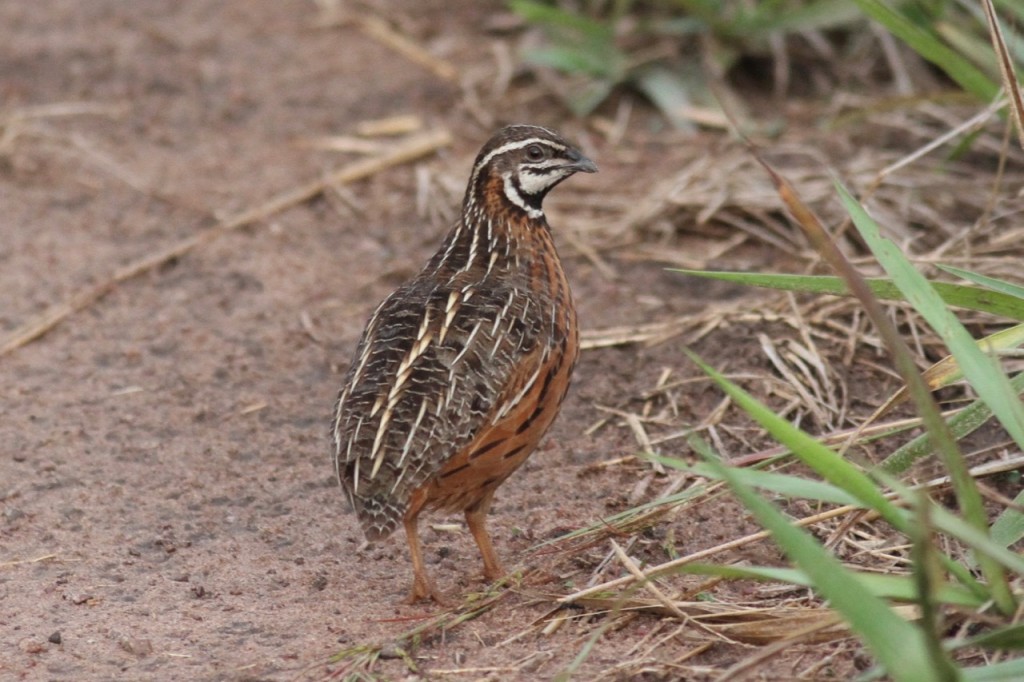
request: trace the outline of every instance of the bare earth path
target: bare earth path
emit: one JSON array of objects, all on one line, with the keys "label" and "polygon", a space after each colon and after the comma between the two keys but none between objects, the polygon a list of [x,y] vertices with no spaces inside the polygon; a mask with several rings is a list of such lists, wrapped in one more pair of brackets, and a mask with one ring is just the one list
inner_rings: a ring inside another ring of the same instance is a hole
[{"label": "bare earth path", "polygon": [[[335,392],[366,316],[376,302],[426,258],[441,238],[475,150],[491,131],[462,103],[461,87],[388,46],[355,23],[319,26],[317,8],[310,2],[47,0],[0,3],[0,334],[5,336],[52,305],[103,282],[118,268],[213,227],[216,222],[360,157],[311,147],[309,140],[353,132],[359,122],[414,113],[427,128],[449,130],[454,141],[437,155],[391,168],[222,236],[120,285],[40,338],[0,358],[0,679],[315,679],[331,674],[330,656],[343,648],[393,636],[434,612],[432,606],[402,606],[410,571],[401,536],[368,550],[331,474],[327,428]],[[539,542],[619,510],[646,470],[594,467],[637,450],[629,429],[586,430],[604,414],[594,404],[616,405],[656,384],[665,365],[683,366],[677,347],[587,350],[566,408],[546,444],[499,492],[492,525],[499,551],[513,567],[543,560],[527,552]],[[568,627],[544,637],[533,626],[551,605],[516,595],[422,651],[421,669],[474,669],[459,679],[546,678],[571,663],[591,632]],[[587,329],[643,321],[699,309],[719,287],[696,286],[651,267],[621,264],[629,277],[611,280],[577,250],[560,241]],[[500,3],[374,3],[401,28],[466,74],[493,58],[487,22]],[[424,532],[434,577],[456,599],[481,588],[477,551],[465,530]],[[495,113],[497,122],[549,123],[595,144],[585,130],[550,102],[526,100]],[[572,225],[573,203],[636,172],[605,158],[600,175],[551,202],[552,224]],[[694,548],[749,529],[744,517],[713,514],[674,539]],[[593,654],[586,665],[604,669],[658,621],[643,616]],[[588,576],[593,565],[566,558],[533,589],[562,595]],[[696,388],[686,407],[695,422],[719,399]],[[401,660],[387,660],[378,668],[384,677],[408,675]],[[735,348],[710,347],[710,358],[737,355]]]}]

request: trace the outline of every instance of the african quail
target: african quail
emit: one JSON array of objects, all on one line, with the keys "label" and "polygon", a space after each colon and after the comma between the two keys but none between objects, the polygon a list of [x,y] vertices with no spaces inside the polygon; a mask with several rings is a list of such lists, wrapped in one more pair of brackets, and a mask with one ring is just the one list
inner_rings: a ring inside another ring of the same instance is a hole
[{"label": "african quail", "polygon": [[427,575],[417,531],[417,518],[424,509],[462,510],[482,556],[485,577],[491,581],[504,575],[485,524],[496,488],[528,458],[555,418],[564,399],[579,352],[576,310],[542,207],[543,198],[554,186],[577,172],[596,173],[596,165],[556,133],[540,127],[520,125],[500,129],[482,148],[472,168],[460,215],[441,246],[420,273],[385,299],[372,315],[361,338],[337,400],[333,428],[336,473],[370,541],[386,538],[403,522],[415,573],[410,601],[439,597]]}]

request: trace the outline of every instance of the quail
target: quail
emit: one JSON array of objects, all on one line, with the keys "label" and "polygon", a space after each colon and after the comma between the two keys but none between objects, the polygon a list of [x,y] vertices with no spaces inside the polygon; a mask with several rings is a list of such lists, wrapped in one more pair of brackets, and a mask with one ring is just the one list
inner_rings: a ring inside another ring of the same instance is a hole
[{"label": "quail", "polygon": [[596,165],[560,135],[542,127],[517,125],[500,129],[481,149],[472,168],[459,217],[421,272],[386,298],[370,316],[340,390],[333,419],[334,468],[369,542],[387,538],[401,522],[405,530],[414,573],[410,602],[426,599],[441,600],[426,570],[416,524],[422,511],[432,509],[462,512],[482,557],[485,578],[494,581],[504,574],[485,524],[496,489],[523,464],[553,422],[566,395],[579,351],[577,318],[573,299],[541,203],[550,189],[577,172],[596,173]]}]

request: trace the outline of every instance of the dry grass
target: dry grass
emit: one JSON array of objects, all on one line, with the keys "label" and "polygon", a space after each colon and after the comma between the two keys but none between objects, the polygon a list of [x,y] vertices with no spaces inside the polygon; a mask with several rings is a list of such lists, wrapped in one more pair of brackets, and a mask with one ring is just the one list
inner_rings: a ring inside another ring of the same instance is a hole
[{"label": "dry grass", "polygon": [[[722,496],[721,486],[670,471],[642,459],[699,432],[742,465],[767,460],[779,451],[766,448],[727,399],[693,424],[679,407],[682,391],[706,379],[662,374],[655,384],[613,406],[595,405],[595,428],[626,429],[636,446],[600,465],[605,468],[633,467],[638,482],[624,494],[632,505],[675,497],[675,503],[646,506],[547,548],[539,568],[416,627],[394,641],[360,645],[339,655],[338,678],[370,671],[380,657],[402,658],[416,671],[415,646],[497,607],[513,596],[549,606],[548,614],[514,637],[544,637],[572,624],[578,629],[583,654],[604,636],[646,616],[654,623],[602,677],[614,680],[644,674],[736,680],[751,676],[774,657],[789,655],[800,674],[811,676],[829,659],[827,654],[804,661],[801,646],[828,643],[835,655],[851,655],[850,633],[828,607],[805,591],[769,583],[744,591],[716,577],[681,575],[683,567],[715,558],[724,563],[741,562],[739,550],[763,543],[770,535],[762,530],[664,561],[658,555],[677,551],[670,535],[695,508],[714,506]],[[1024,208],[1024,153],[1009,144],[1009,135],[994,106],[977,111],[924,99],[900,103],[845,97],[837,110],[824,114],[825,128],[795,127],[767,147],[769,159],[832,229],[845,253],[856,261],[866,255],[835,198],[834,177],[863,194],[874,216],[918,264],[950,263],[995,277],[1019,277],[1024,228],[1015,225]],[[600,140],[616,185],[588,193],[577,188],[554,199],[552,209],[566,216],[566,244],[606,278],[616,278],[623,263],[705,268],[712,264],[746,263],[740,250],[752,246],[767,250],[795,270],[815,271],[821,264],[800,231],[786,219],[772,180],[744,146],[727,140],[697,146],[675,133],[650,137],[627,123],[594,117],[588,133]],[[770,294],[754,313],[746,300],[710,304],[700,313],[583,332],[584,350],[631,344],[655,345],[677,338],[692,346],[738,327],[757,329],[755,348],[767,369],[740,368],[734,376],[790,420],[839,443],[869,418],[875,399],[849,380],[855,372],[892,387],[892,376],[878,352],[883,345],[854,302],[846,299]],[[421,157],[449,144],[450,134],[438,130],[396,144],[349,136],[312,144],[372,155],[221,221],[219,225],[118,270],[105,281],[57,305],[0,340],[0,356],[15,351],[80,310],[96,304],[114,286],[202,246],[224,232],[267,217],[339,185]],[[907,571],[908,550],[859,506],[835,506],[827,509],[793,510],[793,525],[814,529],[837,554],[867,570],[890,574]],[[461,174],[439,163],[420,172],[418,199],[419,212],[438,222],[449,219],[450,198],[461,192]],[[360,29],[446,80],[459,80],[460,72],[378,17],[359,20]],[[895,305],[891,314],[925,368],[943,346],[908,306]],[[51,111],[19,111],[2,121],[1,154],[45,116],[111,113],[71,104]],[[982,478],[1022,467],[1020,456],[1000,456],[998,444],[984,450],[972,473]],[[430,668],[430,675],[464,679],[519,673],[531,660],[513,666]],[[749,655],[730,665],[694,664],[693,659],[721,644],[740,647]],[[587,586],[566,595],[529,587],[545,575],[567,576]],[[493,88],[487,108],[498,106],[504,97],[544,97],[543,86],[529,85],[526,92]],[[507,60],[497,51],[489,73],[507,87]],[[980,314],[966,320],[980,334],[990,332],[999,322]],[[324,2],[321,25],[356,19],[335,16],[337,4]],[[589,576],[566,566],[581,551],[591,559]],[[895,419],[872,428],[879,432],[910,428],[915,421]],[[966,134],[977,135],[962,158],[949,156]],[[955,623],[966,630],[984,617],[964,613]],[[920,485],[940,492],[949,481],[939,476]],[[409,121],[393,122],[369,133],[389,134]],[[466,98],[485,96],[468,84]],[[651,529],[669,534],[652,541]],[[482,107],[467,100],[470,113]]]},{"label": "dry grass", "polygon": [[[705,378],[676,378],[667,370],[652,387],[613,406],[594,405],[600,418],[589,427],[628,430],[637,448],[597,466],[635,468],[637,484],[623,495],[638,509],[545,548],[532,559],[541,565],[390,641],[355,647],[339,655],[336,677],[345,678],[373,670],[381,658],[403,658],[411,671],[418,670],[416,648],[513,598],[550,606],[549,613],[507,640],[550,636],[570,625],[575,626],[582,659],[609,634],[625,630],[640,617],[652,618],[655,625],[628,647],[618,664],[601,672],[601,680],[646,674],[736,680],[755,676],[782,656],[797,674],[813,678],[837,660],[857,656],[858,645],[836,614],[807,591],[771,582],[744,589],[722,578],[681,574],[687,565],[713,560],[742,567],[745,548],[767,545],[770,534],[762,530],[667,560],[653,560],[671,546],[672,533],[698,508],[716,505],[723,495],[722,486],[672,472],[642,459],[699,432],[742,465],[771,460],[781,448],[765,448],[727,398],[696,424],[685,422],[678,404],[682,392]],[[834,198],[834,177],[867,194],[867,205],[919,264],[951,263],[999,278],[1014,274],[1019,266],[1021,234],[1011,223],[1024,207],[1019,168],[1024,155],[1005,144],[1005,132],[992,106],[977,114],[924,102],[897,110],[883,108],[834,131],[795,131],[769,149],[770,158],[835,231],[846,254],[865,267],[869,262]],[[820,264],[800,232],[786,220],[770,178],[745,148],[725,141],[719,153],[697,155],[669,140],[659,154],[658,169],[673,169],[643,193],[628,185],[614,192],[587,193],[577,188],[552,202],[570,229],[567,245],[605,277],[617,279],[622,262],[699,268],[729,262],[747,245],[779,252],[795,269],[816,270]],[[744,300],[707,305],[701,313],[583,332],[584,349],[633,344],[656,345],[679,337],[691,346],[740,326],[758,329],[756,350],[766,361],[767,371],[740,371],[732,376],[778,407],[778,413],[839,445],[856,432],[861,438],[907,430],[920,424],[915,418],[897,418],[859,430],[871,414],[859,387],[849,382],[854,370],[895,387],[881,352],[884,346],[853,300],[770,293],[754,313]],[[908,548],[871,514],[852,504],[794,514],[792,525],[813,529],[839,557],[863,570],[892,575],[908,572]],[[458,172],[443,166],[424,170],[420,180],[420,212],[439,222],[451,217],[426,197],[441,195],[441,207],[461,190]],[[892,305],[892,318],[911,342],[923,370],[944,348],[908,305]],[[538,661],[534,655],[506,667],[429,667],[430,674],[455,679],[522,674]],[[980,479],[1024,467],[1021,457],[1004,455],[997,444],[980,451],[972,474]],[[729,665],[694,665],[692,661],[722,644],[749,652]],[[881,130],[902,141],[899,149],[853,145],[848,135],[866,135],[865,130]],[[623,139],[606,152],[625,168],[638,163],[629,132],[615,132]],[[530,586],[553,574],[587,586],[569,594],[536,590]],[[946,155],[967,132],[978,133],[968,158],[951,162]],[[838,136],[857,148],[854,154],[829,158],[822,150]],[[950,623],[965,630],[984,622],[984,615],[950,613]],[[990,316],[975,313],[966,319],[981,335],[1001,324]],[[927,478],[923,469],[919,486],[940,495],[949,486],[947,476]],[[589,576],[567,566],[569,556],[591,556]],[[900,606],[897,612],[914,619],[915,607]],[[652,529],[669,539],[651,540]],[[669,498],[677,503],[642,505]]]},{"label": "dry grass", "polygon": [[[68,317],[85,309],[99,301],[117,285],[130,280],[183,256],[195,249],[233,230],[265,220],[279,212],[311,199],[327,190],[368,177],[382,171],[420,158],[450,144],[452,135],[446,130],[436,130],[414,136],[386,148],[377,155],[347,165],[328,173],[324,177],[281,192],[258,205],[219,220],[213,229],[203,231],[172,244],[154,254],[141,258],[118,269],[100,283],[77,293],[67,300],[55,304],[38,316],[22,324],[0,341],[0,357],[44,335]],[[17,115],[10,120],[18,120]]]}]

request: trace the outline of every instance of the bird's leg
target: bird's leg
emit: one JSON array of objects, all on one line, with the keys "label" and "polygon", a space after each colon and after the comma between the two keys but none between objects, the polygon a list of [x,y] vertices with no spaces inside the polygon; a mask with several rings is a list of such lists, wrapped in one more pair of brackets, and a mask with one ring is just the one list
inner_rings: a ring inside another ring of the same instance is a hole
[{"label": "bird's leg", "polygon": [[491,539],[486,527],[486,519],[493,499],[494,489],[484,495],[478,502],[465,511],[465,517],[469,528],[479,548],[484,563],[484,577],[491,582],[497,580],[505,575],[493,546]]},{"label": "bird's leg", "polygon": [[418,515],[423,505],[413,503],[405,516],[403,522],[413,566],[414,578],[411,593],[406,602],[411,604],[428,599],[443,606],[444,602],[435,588],[427,573],[417,529]]}]

